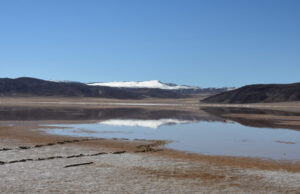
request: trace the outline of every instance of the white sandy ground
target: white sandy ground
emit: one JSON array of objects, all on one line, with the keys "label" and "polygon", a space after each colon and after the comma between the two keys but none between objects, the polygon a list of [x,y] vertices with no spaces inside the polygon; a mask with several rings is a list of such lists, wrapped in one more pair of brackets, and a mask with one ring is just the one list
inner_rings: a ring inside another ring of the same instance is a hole
[{"label": "white sandy ground", "polygon": [[[78,158],[64,159],[57,159],[41,161],[31,161],[19,163],[0,165],[0,189],[1,193],[108,193],[300,193],[300,173],[292,173],[281,171],[269,171],[245,169],[228,167],[220,167],[197,161],[198,162],[181,159],[173,159],[165,157],[142,153],[125,153],[123,154],[110,154]],[[61,156],[67,156],[77,154],[90,154],[104,151],[109,153],[109,150],[87,147],[75,143],[73,144],[57,145],[39,148],[35,148],[26,150],[13,150],[0,152],[0,161],[9,161],[30,158],[36,159],[40,157]],[[83,162],[94,162],[93,164],[68,168],[63,168],[64,166]],[[205,176],[198,178],[187,176],[195,172],[201,172]],[[2,148],[5,144],[1,141],[0,145]],[[219,176],[224,178],[209,178]]]}]

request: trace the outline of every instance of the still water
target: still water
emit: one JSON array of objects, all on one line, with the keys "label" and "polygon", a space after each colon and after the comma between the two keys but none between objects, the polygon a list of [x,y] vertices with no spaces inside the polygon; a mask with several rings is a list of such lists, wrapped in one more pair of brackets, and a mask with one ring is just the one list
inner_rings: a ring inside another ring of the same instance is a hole
[{"label": "still water", "polygon": [[[167,140],[170,142],[164,147],[184,151],[212,155],[243,156],[276,159],[300,160],[300,131],[281,128],[280,127],[270,128],[267,121],[264,125],[267,127],[259,126],[261,127],[246,126],[234,121],[223,119],[214,115],[200,115],[196,113],[188,116],[187,115],[177,118],[173,115],[161,117],[155,119],[148,114],[148,118],[120,117],[117,116],[94,123],[82,124],[60,125],[68,129],[50,129],[46,131],[51,134],[87,137],[110,138],[126,138],[132,140],[136,139],[163,140]],[[257,124],[256,121],[252,121],[254,126]]]},{"label": "still water", "polygon": [[[219,109],[215,108],[199,110],[172,110],[141,108],[102,108],[98,109],[94,108],[87,109],[69,108],[22,108],[0,107],[0,122],[8,124],[23,121],[33,121],[42,122],[44,127],[49,122],[53,126],[57,126],[57,128],[46,129],[46,133],[60,135],[87,137],[108,138],[126,138],[132,140],[136,139],[163,140],[170,142],[164,147],[184,151],[212,155],[244,156],[276,159],[300,160],[300,126],[292,126],[286,127],[275,121],[263,119],[265,115],[274,115],[277,117],[283,116],[293,121],[300,120],[300,114],[296,113],[277,111],[266,111],[250,109]],[[258,119],[254,119],[227,117],[225,116],[229,114],[242,114],[262,115]],[[59,127],[68,127],[63,129]]]}]

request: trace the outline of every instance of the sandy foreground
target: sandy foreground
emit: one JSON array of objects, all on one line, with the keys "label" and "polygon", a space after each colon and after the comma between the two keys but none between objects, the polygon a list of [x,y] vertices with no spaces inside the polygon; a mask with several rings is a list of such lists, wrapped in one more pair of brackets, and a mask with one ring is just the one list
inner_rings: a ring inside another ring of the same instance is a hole
[{"label": "sandy foreground", "polygon": [[125,139],[93,139],[48,135],[43,132],[43,124],[39,125],[34,122],[19,122],[15,125],[0,124],[0,193],[35,193],[39,192],[46,193],[300,193],[300,163],[292,163],[288,161],[275,161],[250,158],[198,155],[165,149],[163,145],[167,142],[144,140],[129,141]]},{"label": "sandy foreground", "polygon": [[56,192],[65,193],[141,193],[199,193],[203,192],[214,193],[234,192],[243,193],[287,193],[300,193],[300,163],[280,162],[249,158],[210,156],[191,154],[164,149],[162,145],[166,142],[158,141],[137,140],[132,142],[122,139],[109,140],[103,139],[90,139],[45,135],[38,126],[23,126],[1,127],[0,160],[0,189],[2,193],[18,193],[22,192],[31,193],[41,192],[52,193]]}]

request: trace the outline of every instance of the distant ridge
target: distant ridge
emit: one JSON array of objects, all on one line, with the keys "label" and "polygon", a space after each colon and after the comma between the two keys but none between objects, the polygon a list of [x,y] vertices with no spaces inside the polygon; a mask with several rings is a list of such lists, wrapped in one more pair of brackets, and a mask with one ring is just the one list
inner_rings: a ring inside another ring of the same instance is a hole
[{"label": "distant ridge", "polygon": [[14,79],[6,78],[0,78],[0,96],[14,96],[18,97],[45,96],[75,97],[87,97],[106,98],[129,99],[158,98],[185,98],[200,94],[211,95],[226,91],[227,91],[231,88],[203,88],[187,86],[181,86],[174,84],[168,84],[157,81],[133,82],[111,82],[106,84],[100,83],[102,82],[88,84],[71,81],[50,81],[27,77],[23,77]]},{"label": "distant ridge", "polygon": [[245,103],[258,103],[263,102],[267,103],[276,102],[299,101],[300,101],[300,83],[295,83],[291,84],[263,84],[249,85],[230,91],[211,96],[201,101],[207,103],[228,103],[232,104]]},{"label": "distant ridge", "polygon": [[25,77],[14,79],[4,78],[0,79],[0,96],[14,96],[18,97],[45,96],[75,97],[95,97],[106,98],[129,99],[140,99],[148,97],[163,98],[181,98],[186,97],[185,95],[170,91],[155,89],[144,89],[131,91],[123,89],[110,87],[98,86],[96,87],[87,85],[83,83],[73,82],[69,82],[49,81],[33,78]]}]

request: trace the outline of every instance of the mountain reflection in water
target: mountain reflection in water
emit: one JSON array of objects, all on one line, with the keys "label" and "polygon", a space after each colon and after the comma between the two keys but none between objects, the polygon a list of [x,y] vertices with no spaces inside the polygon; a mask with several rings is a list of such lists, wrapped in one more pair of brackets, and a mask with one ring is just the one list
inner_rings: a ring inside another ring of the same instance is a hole
[{"label": "mountain reflection in water", "polygon": [[[286,124],[283,120],[292,118],[294,123],[300,115],[299,113],[265,110],[248,109],[226,108],[205,108],[198,110],[154,108],[51,108],[7,107],[0,107],[0,124],[4,125],[16,123],[22,124],[33,121],[37,123],[68,127],[64,129],[60,128],[48,129],[47,133],[52,134],[90,137],[113,138],[144,139],[149,139],[170,140],[166,147],[179,150],[214,155],[246,156],[279,159],[300,160],[300,137],[299,126],[295,124]],[[267,119],[266,115],[273,116],[269,118],[280,118],[281,120]],[[250,115],[246,117],[242,115]],[[251,115],[256,117],[251,118]]]}]

